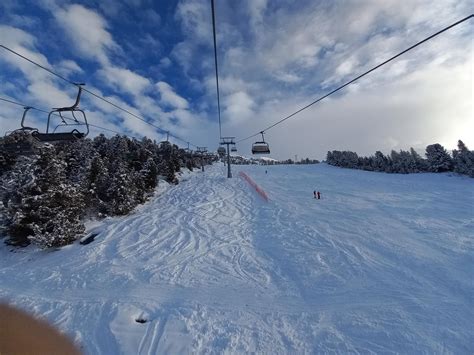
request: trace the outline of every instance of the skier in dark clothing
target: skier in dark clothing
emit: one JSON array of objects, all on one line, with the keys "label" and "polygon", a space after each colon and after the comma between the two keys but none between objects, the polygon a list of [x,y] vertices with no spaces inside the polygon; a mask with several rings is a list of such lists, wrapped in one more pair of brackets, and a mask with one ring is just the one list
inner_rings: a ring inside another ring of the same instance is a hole
[{"label": "skier in dark clothing", "polygon": [[317,195],[317,199],[320,199],[320,193],[318,190]]},{"label": "skier in dark clothing", "polygon": [[313,192],[315,200],[317,198],[317,194],[315,189]]}]

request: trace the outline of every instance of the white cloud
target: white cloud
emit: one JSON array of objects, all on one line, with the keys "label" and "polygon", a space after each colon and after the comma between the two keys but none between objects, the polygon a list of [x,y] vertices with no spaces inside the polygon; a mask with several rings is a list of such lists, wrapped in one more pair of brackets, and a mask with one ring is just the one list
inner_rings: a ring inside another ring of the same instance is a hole
[{"label": "white cloud", "polygon": [[[0,106],[0,126],[2,131],[2,135],[7,132],[20,128],[20,124],[23,110],[22,107],[2,102]],[[8,99],[15,100],[14,98],[10,98],[6,97]],[[27,124],[35,125],[31,124],[29,120]],[[7,95],[2,95],[3,98]]]},{"label": "white cloud", "polygon": [[18,28],[10,26],[4,25],[0,25],[0,32],[2,40],[2,44],[8,47],[16,46],[20,46],[31,47],[35,44],[36,40],[35,37],[24,31]]},{"label": "white cloud", "polygon": [[280,81],[287,83],[296,83],[301,81],[303,79],[299,76],[291,73],[285,72],[277,72],[279,73],[275,73],[275,77]]},{"label": "white cloud", "polygon": [[136,96],[141,94],[151,85],[150,81],[146,78],[127,69],[115,67],[110,65],[104,67],[98,71],[98,75],[102,77],[107,85],[110,85],[115,88],[122,92],[129,93]]},{"label": "white cloud", "polygon": [[174,108],[178,108],[183,109],[188,108],[189,105],[186,99],[178,95],[168,83],[162,81],[155,84],[161,96],[161,102]]},{"label": "white cloud", "polygon": [[197,0],[185,0],[178,3],[176,11],[176,18],[181,21],[183,31],[195,41],[203,42],[207,43],[209,40],[212,33],[211,21],[211,17],[209,3]]},{"label": "white cloud", "polygon": [[160,61],[160,65],[161,67],[166,68],[170,67],[172,65],[172,61],[167,57],[163,57]]},{"label": "white cloud", "polygon": [[356,62],[358,61],[353,58],[349,58],[341,63],[336,69],[336,74],[339,76],[343,77],[347,75],[352,73],[354,68],[356,67],[358,63]]},{"label": "white cloud", "polygon": [[61,72],[66,75],[71,74],[79,73],[80,74],[84,72],[82,69],[75,61],[71,60],[63,60],[57,64],[58,67]]},{"label": "white cloud", "polygon": [[252,26],[254,28],[259,27],[259,26],[263,21],[263,14],[267,6],[268,2],[268,0],[250,0],[252,1],[247,1],[247,4],[251,20]]},{"label": "white cloud", "polygon": [[239,91],[225,97],[224,102],[225,109],[224,110],[224,119],[229,120],[234,123],[239,122],[243,122],[254,115],[253,107],[254,109],[255,104],[251,97],[247,93],[243,91]]},{"label": "white cloud", "polygon": [[174,47],[170,54],[173,59],[182,66],[185,72],[188,72],[191,67],[194,55],[194,49],[192,45],[188,42],[181,42],[174,46]]},{"label": "white cloud", "polygon": [[41,103],[42,107],[46,108],[61,107],[66,107],[72,105],[74,102],[75,97],[77,93],[76,89],[70,86],[67,91],[63,90],[59,88],[55,85],[50,82],[46,81],[33,81],[28,87],[28,91],[33,98]]},{"label": "white cloud", "polygon": [[[0,25],[0,33],[2,40],[2,44],[10,48],[14,51],[46,67],[51,67],[51,66],[46,57],[37,51],[35,47],[36,39],[34,36],[20,29],[10,26]],[[34,66],[30,63],[19,57],[2,49],[0,61],[5,61],[10,65],[18,69],[27,77],[31,80],[48,80],[50,75]]]},{"label": "white cloud", "polygon": [[107,30],[108,25],[105,19],[96,12],[81,5],[74,4],[62,9],[54,10],[54,15],[58,23],[73,42],[74,47],[78,49],[81,55],[90,59],[95,59],[104,65],[109,63],[108,52],[120,49]]}]

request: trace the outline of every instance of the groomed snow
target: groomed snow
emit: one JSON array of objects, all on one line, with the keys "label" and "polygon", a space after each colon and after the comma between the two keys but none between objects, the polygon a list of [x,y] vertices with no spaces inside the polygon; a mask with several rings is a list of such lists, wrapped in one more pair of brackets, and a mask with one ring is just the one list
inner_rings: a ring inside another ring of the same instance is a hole
[{"label": "groomed snow", "polygon": [[[14,304],[50,321],[72,337],[86,354],[225,353],[321,353],[325,352],[400,353],[474,353],[474,184],[472,179],[446,174],[393,175],[335,168],[320,164],[308,166],[235,166],[233,179],[226,179],[226,167],[218,165],[184,176],[178,186],[160,186],[155,198],[128,217],[110,219],[89,225],[89,230],[100,233],[91,244],[84,246],[77,243],[57,251],[36,251],[31,247],[10,252],[11,247],[0,245],[0,299]],[[268,194],[270,201],[265,203],[237,174],[242,169]],[[313,199],[314,189],[321,191],[322,200]],[[139,318],[148,322],[137,324]]]}]

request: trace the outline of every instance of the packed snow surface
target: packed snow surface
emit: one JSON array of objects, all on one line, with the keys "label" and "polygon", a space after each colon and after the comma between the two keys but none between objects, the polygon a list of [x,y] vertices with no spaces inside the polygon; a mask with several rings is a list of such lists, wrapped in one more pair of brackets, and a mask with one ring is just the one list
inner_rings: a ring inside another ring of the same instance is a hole
[{"label": "packed snow surface", "polygon": [[[38,251],[31,247],[11,252],[12,247],[0,246],[0,298],[46,319],[71,336],[86,354],[225,353],[349,353],[474,353],[474,182],[469,178],[446,174],[395,175],[343,169],[320,164],[309,166],[233,166],[234,178],[226,179],[226,167],[218,165],[184,176],[178,186],[161,185],[153,199],[127,217],[108,219],[89,226],[90,232],[100,233],[92,243],[84,246],[77,243],[57,251]],[[267,203],[237,174],[243,170],[269,195]],[[313,199],[313,189],[321,192],[321,200]]]}]

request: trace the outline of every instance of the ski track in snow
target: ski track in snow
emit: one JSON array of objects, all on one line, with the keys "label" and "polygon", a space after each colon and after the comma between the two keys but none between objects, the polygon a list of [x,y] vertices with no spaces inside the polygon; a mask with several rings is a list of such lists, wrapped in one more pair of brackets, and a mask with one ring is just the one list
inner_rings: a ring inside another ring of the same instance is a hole
[{"label": "ski track in snow", "polygon": [[[474,280],[474,186],[472,179],[441,174],[392,175],[335,168],[321,164],[314,166],[234,166],[234,177],[242,169],[269,195],[270,201],[265,203],[241,178],[226,179],[224,166],[214,166],[205,171],[185,175],[179,185],[160,188],[153,199],[126,217],[107,219],[90,229],[100,233],[94,242],[85,246],[75,244],[56,251],[37,251],[31,247],[13,252],[6,246],[0,246],[0,298],[45,318],[70,335],[86,354],[229,353],[474,353]],[[311,198],[313,189],[322,191],[322,201]],[[137,318],[147,319],[145,324],[136,323]]]}]

